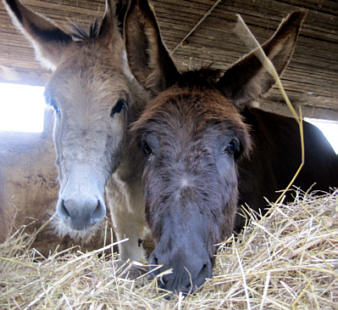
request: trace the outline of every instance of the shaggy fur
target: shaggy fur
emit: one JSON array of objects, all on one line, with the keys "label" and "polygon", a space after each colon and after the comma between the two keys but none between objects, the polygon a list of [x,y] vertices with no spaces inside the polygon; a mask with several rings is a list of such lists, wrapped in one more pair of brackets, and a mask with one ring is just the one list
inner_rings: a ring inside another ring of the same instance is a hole
[{"label": "shaggy fur", "polygon": [[[251,102],[269,90],[275,82],[252,52],[235,64],[218,79],[219,71],[214,72],[203,70],[179,74],[161,39],[155,16],[147,1],[133,0],[126,17],[125,28],[127,54],[131,69],[140,83],[151,91],[153,95],[145,110],[133,126],[132,130],[146,156],[143,180],[145,189],[146,217],[157,246],[150,257],[150,264],[163,265],[154,275],[171,268],[173,272],[158,279],[161,288],[189,293],[203,283],[207,277],[211,277],[217,245],[235,230],[243,227],[244,222],[240,216],[236,216],[238,204],[247,204],[256,211],[264,212],[266,205],[264,198],[275,199],[276,191],[284,188],[293,176],[299,163],[300,148],[296,121],[292,119],[250,108]],[[319,130],[309,124],[304,124],[306,155],[306,164],[295,184],[306,190],[316,181],[319,189],[327,190],[329,185],[337,185],[337,157],[327,141]],[[282,23],[272,38],[263,45],[264,51],[274,64],[278,73],[282,72],[292,56],[299,31],[305,14],[300,11],[289,15]]]}]

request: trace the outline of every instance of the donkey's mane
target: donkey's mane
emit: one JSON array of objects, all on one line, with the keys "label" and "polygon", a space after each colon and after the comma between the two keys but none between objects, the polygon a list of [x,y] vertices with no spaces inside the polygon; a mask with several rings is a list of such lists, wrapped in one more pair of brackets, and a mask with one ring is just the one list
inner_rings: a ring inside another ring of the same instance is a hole
[{"label": "donkey's mane", "polygon": [[[88,29],[84,29],[75,24],[71,24],[72,30],[71,35],[74,40],[79,41],[84,41],[97,38],[100,34],[105,21],[106,16],[99,25],[99,23],[97,19],[90,25]],[[119,32],[120,32],[122,36],[123,23],[123,20],[126,9],[126,5],[119,3],[116,7],[116,14],[118,25]]]},{"label": "donkey's mane", "polygon": [[177,84],[181,87],[186,88],[184,87],[193,88],[214,88],[221,75],[223,71],[215,69],[211,69],[207,67],[208,68],[197,69],[199,70],[194,70],[182,73],[178,79]]},{"label": "donkey's mane", "polygon": [[99,28],[98,20],[95,20],[89,27],[88,29],[81,28],[77,25],[75,24],[71,24],[72,30],[71,37],[76,41],[84,41],[97,38],[100,32],[101,28],[101,25]]}]

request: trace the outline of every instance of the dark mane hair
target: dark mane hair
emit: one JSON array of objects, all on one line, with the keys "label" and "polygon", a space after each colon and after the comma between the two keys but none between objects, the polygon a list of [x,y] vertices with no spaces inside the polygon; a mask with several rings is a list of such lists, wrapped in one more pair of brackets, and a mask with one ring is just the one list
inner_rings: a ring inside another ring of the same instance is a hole
[{"label": "dark mane hair", "polygon": [[76,24],[71,24],[72,30],[71,35],[74,41],[84,41],[93,39],[97,38],[100,32],[102,24],[99,28],[98,20],[96,20],[88,27],[90,28],[86,29],[81,28]]},{"label": "dark mane hair", "polygon": [[[87,30],[84,29],[79,27],[78,25],[74,24],[71,25],[72,29],[71,35],[72,37],[75,41],[84,41],[93,39],[97,38],[100,34],[102,30],[102,26],[103,26],[105,22],[105,17],[99,25],[99,23],[97,19],[91,24]],[[119,32],[120,32],[122,36],[123,26],[123,20],[127,6],[122,3],[118,3],[116,6],[116,10],[115,12],[117,17],[118,25]]]},{"label": "dark mane hair", "polygon": [[215,85],[221,76],[222,75],[222,71],[221,70],[213,69],[207,67],[197,70],[196,70],[185,72],[181,74],[177,81],[177,84],[181,87],[186,88],[184,87],[193,88],[215,88]]}]

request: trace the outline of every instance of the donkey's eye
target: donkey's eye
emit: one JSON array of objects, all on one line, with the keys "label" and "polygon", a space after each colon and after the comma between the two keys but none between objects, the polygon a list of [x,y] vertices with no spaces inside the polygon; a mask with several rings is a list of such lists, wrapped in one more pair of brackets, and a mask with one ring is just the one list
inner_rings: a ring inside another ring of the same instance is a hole
[{"label": "donkey's eye", "polygon": [[124,109],[126,108],[126,100],[121,98],[120,98],[112,109],[111,112],[110,116],[112,117],[115,115],[113,114],[119,113]]},{"label": "donkey's eye", "polygon": [[152,153],[152,149],[151,148],[147,142],[143,140],[142,142],[142,146],[141,146],[143,151],[145,155],[150,155]]},{"label": "donkey's eye", "polygon": [[47,100],[47,104],[53,108],[57,115],[60,115],[60,110],[55,100],[56,99],[50,98]]},{"label": "donkey's eye", "polygon": [[158,151],[159,145],[159,138],[155,135],[153,133],[147,132],[147,133],[137,139],[139,147],[140,147],[145,155],[146,156],[156,156]]},{"label": "donkey's eye", "polygon": [[234,156],[236,159],[239,156],[240,152],[240,142],[236,139],[232,139],[225,148],[224,151],[229,154]]}]

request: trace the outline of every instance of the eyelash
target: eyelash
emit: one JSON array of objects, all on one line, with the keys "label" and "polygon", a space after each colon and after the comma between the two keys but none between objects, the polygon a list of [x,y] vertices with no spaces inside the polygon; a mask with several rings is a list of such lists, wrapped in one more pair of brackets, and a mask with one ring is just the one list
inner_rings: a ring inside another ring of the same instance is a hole
[{"label": "eyelash", "polygon": [[52,98],[49,98],[48,103],[48,105],[52,107],[56,113],[56,114],[60,115],[60,110],[57,104],[56,105],[56,101]]},{"label": "eyelash", "polygon": [[235,157],[236,159],[239,156],[241,147],[240,146],[240,142],[238,140],[234,139],[233,139],[225,146],[224,151],[224,153],[228,153],[230,155]]},{"label": "eyelash", "polygon": [[112,118],[117,112],[117,114],[122,112],[123,110],[128,108],[128,105],[126,100],[122,98],[120,98],[114,106],[111,111],[110,117],[111,116]]}]

